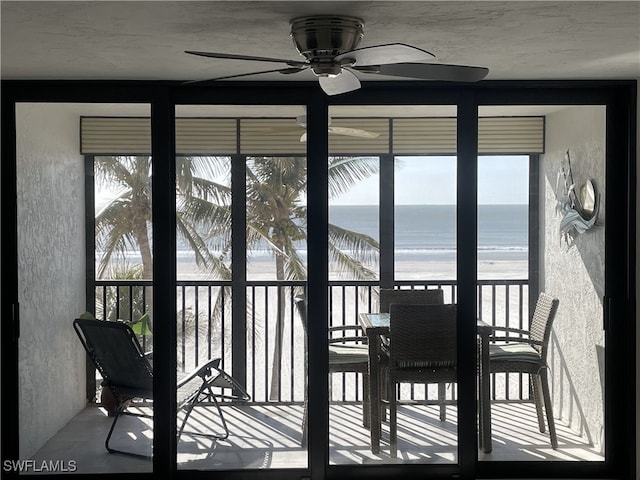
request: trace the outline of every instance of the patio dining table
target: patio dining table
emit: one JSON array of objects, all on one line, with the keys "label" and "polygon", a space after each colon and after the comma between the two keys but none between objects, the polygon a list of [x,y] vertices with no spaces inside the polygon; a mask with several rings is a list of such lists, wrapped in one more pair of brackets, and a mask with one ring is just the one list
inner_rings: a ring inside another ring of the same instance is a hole
[{"label": "patio dining table", "polygon": [[[370,400],[370,427],[371,447],[372,453],[380,453],[381,428],[382,418],[380,407],[381,394],[380,389],[380,365],[379,358],[381,351],[381,338],[389,334],[390,317],[388,313],[360,313],[359,321],[368,339],[369,359],[369,372],[370,378],[368,395]],[[477,320],[478,349],[479,399],[479,445],[486,454],[492,451],[491,433],[491,425],[489,359],[489,338],[493,331],[493,326],[483,321]]]}]

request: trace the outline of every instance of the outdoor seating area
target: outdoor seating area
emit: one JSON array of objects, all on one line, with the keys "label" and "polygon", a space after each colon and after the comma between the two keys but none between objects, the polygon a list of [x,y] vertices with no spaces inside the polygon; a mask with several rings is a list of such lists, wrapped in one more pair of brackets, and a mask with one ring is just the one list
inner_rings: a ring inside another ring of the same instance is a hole
[{"label": "outdoor seating area", "polygon": [[[330,392],[329,441],[331,464],[407,463],[457,463],[458,448],[458,423],[456,389],[456,305],[448,302],[455,297],[454,285],[425,285],[421,287],[369,290],[369,295],[379,295],[379,305],[367,301],[377,313],[359,313],[358,323],[331,326],[328,331],[341,333],[333,343],[330,339],[329,373],[341,378],[342,399]],[[560,422],[555,425],[544,377],[550,328],[559,302],[551,296],[540,292],[529,330],[499,327],[477,319],[479,372],[478,449],[479,460],[549,460],[558,459],[601,460],[588,435]],[[305,468],[307,460],[307,379],[301,401],[296,400],[295,391],[272,398],[263,397],[254,372],[246,389],[224,370],[219,357],[179,373],[180,385],[195,384],[178,404],[178,466],[191,469],[248,468]],[[91,403],[43,447],[36,456],[63,455],[64,445],[75,436],[86,437],[80,456],[87,459],[86,471],[147,471],[151,463],[124,461],[119,453],[148,460],[152,451],[152,363],[129,323],[77,318],[73,324],[84,347],[99,371],[97,387],[111,392],[117,400],[114,420],[103,405]],[[307,341],[306,301],[295,285],[279,287],[281,296],[295,307],[284,321],[293,341]],[[513,400],[497,400],[496,389],[504,389],[504,381],[492,376],[517,371],[530,374],[532,395]],[[424,384],[424,392],[407,395],[402,385]],[[304,329],[303,338],[293,334],[298,321]],[[291,358],[292,379],[299,362]],[[340,358],[340,353],[351,348],[355,353]],[[543,419],[543,409],[547,414],[548,433]],[[184,339],[182,348],[193,342]],[[522,290],[518,301],[523,308]],[[433,384],[435,396],[427,386]]]},{"label": "outdoor seating area", "polygon": [[[305,467],[307,460],[307,450],[300,445],[303,404],[254,405],[250,403],[243,406],[222,406],[231,434],[227,439],[214,442],[184,435],[178,447],[178,468],[199,469],[221,469],[288,468]],[[534,405],[528,402],[514,403],[498,403],[493,404],[493,450],[489,455],[479,451],[479,461],[543,461],[564,460],[603,461],[602,457],[588,441],[562,422],[557,425],[559,449],[555,450],[550,447],[547,435],[538,432]],[[105,451],[103,440],[111,422],[104,409],[96,405],[89,405],[43,446],[33,457],[35,461],[52,458],[77,460],[78,473],[146,472],[151,470],[151,461],[129,456],[111,455]],[[398,409],[398,462],[449,463],[456,461],[457,439],[457,416],[455,407],[447,407],[447,422],[440,422],[438,405],[427,406],[399,404]],[[383,423],[382,447],[380,454],[373,454],[370,449],[368,430],[361,424],[361,406],[353,404],[335,404],[330,407],[329,455],[331,464],[370,464],[390,462],[389,449],[388,423]],[[121,433],[113,440],[115,446],[126,440],[128,435],[140,438],[140,452],[150,451],[152,433],[150,420],[124,418],[120,427]],[[219,427],[214,414],[208,416],[198,412],[193,417],[204,427],[206,421],[212,430]]]}]

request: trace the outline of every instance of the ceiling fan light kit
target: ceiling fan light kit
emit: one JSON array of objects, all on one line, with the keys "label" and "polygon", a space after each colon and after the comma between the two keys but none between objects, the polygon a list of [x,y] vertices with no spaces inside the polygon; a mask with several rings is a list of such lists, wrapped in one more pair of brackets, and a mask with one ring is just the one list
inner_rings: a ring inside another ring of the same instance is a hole
[{"label": "ceiling fan light kit", "polygon": [[287,65],[283,68],[220,77],[210,80],[220,80],[267,73],[293,74],[310,69],[318,79],[321,88],[327,95],[336,95],[359,89],[361,85],[356,73],[428,80],[467,82],[475,82],[484,78],[488,73],[488,68],[481,67],[432,63],[435,56],[429,51],[401,43],[394,43],[358,48],[360,42],[364,36],[364,23],[362,19],[349,16],[322,15],[297,17],[290,21],[290,35],[297,50],[306,60],[294,60],[211,52],[185,51],[189,54],[213,58],[278,63]]}]

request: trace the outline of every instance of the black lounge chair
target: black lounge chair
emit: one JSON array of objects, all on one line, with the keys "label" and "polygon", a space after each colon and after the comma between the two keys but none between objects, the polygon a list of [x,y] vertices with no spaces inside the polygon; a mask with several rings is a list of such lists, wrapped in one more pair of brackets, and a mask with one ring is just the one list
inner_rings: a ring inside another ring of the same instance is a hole
[{"label": "black lounge chair", "polygon": [[[74,328],[87,352],[103,379],[103,388],[109,388],[116,402],[114,419],[105,441],[105,446],[108,452],[143,457],[149,456],[128,451],[118,450],[110,447],[109,442],[117,422],[121,415],[151,418],[148,414],[126,411],[134,399],[153,400],[153,370],[149,354],[144,354],[136,336],[128,324],[122,322],[80,318],[73,321]],[[231,376],[219,368],[220,359],[216,358],[208,361],[183,377],[178,379],[177,389],[178,395],[178,410],[184,410],[184,417],[177,432],[178,440],[183,433],[211,438],[215,440],[226,439],[230,434],[218,400],[247,401],[251,398],[241,385]],[[204,433],[183,431],[188,419],[195,406],[200,405],[215,405],[222,427],[222,432]]]}]

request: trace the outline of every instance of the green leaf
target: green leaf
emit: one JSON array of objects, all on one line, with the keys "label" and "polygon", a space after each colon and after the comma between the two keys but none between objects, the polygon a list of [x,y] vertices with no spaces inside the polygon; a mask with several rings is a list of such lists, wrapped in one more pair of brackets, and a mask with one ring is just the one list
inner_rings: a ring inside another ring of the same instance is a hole
[{"label": "green leaf", "polygon": [[152,333],[150,326],[150,322],[148,313],[146,313],[137,320],[129,324],[135,334],[140,335],[151,335]]},{"label": "green leaf", "polygon": [[79,316],[79,318],[84,319],[95,319],[95,317],[89,312],[87,311],[83,313]]}]

